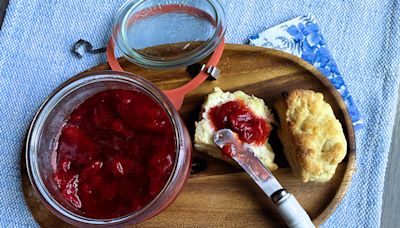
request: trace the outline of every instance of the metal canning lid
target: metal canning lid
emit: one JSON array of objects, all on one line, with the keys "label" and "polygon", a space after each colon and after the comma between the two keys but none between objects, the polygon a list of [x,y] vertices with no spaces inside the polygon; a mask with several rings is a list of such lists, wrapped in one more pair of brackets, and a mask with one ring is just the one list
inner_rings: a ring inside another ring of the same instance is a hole
[{"label": "metal canning lid", "polygon": [[125,58],[134,63],[143,67],[150,68],[170,68],[188,66],[205,58],[212,53],[221,41],[224,35],[226,27],[225,14],[221,2],[217,0],[130,0],[122,6],[118,12],[113,25],[112,38],[118,50]]}]

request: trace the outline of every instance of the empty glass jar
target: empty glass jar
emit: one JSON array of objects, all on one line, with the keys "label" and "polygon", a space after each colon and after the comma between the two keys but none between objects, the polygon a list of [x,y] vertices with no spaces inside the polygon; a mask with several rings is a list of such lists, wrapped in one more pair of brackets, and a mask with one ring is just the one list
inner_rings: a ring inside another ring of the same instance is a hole
[{"label": "empty glass jar", "polygon": [[167,68],[187,66],[197,62],[205,58],[212,53],[221,41],[224,35],[226,26],[225,13],[219,0],[130,0],[124,4],[118,12],[113,27],[112,38],[117,48],[125,58],[134,63],[143,67],[150,68]]}]

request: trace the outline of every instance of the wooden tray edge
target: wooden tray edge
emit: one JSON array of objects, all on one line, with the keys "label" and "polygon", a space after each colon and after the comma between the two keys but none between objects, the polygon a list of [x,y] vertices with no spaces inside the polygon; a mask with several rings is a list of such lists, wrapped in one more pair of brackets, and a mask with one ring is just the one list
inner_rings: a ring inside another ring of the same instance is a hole
[{"label": "wooden tray edge", "polygon": [[[340,95],[328,79],[319,71],[313,66],[306,61],[298,57],[279,50],[276,50],[268,48],[258,47],[253,48],[262,51],[268,50],[268,52],[274,52],[288,59],[289,59],[305,68],[320,79],[322,83],[333,91],[333,95],[337,101],[344,113],[345,121],[346,126],[350,126],[345,130],[348,137],[348,150],[346,155],[348,160],[346,170],[341,184],[335,196],[329,204],[318,217],[313,220],[314,223],[319,225],[325,222],[333,213],[341,202],[345,195],[348,189],[352,179],[352,177],[356,169],[356,150],[355,135],[352,121],[345,104],[341,96]],[[236,45],[239,46],[247,46],[245,45]]]}]

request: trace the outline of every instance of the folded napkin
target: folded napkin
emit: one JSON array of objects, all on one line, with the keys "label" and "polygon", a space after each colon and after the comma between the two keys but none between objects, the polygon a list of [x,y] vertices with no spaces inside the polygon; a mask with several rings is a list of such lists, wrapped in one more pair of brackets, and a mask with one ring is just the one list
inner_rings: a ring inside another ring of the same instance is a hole
[{"label": "folded napkin", "polygon": [[343,99],[346,105],[354,126],[357,129],[361,128],[365,126],[364,121],[350,93],[328,48],[325,40],[321,33],[318,25],[313,15],[306,15],[298,17],[286,22],[268,29],[265,31],[250,37],[250,45],[259,46],[281,50],[301,58],[313,65],[327,77],[335,87]]}]

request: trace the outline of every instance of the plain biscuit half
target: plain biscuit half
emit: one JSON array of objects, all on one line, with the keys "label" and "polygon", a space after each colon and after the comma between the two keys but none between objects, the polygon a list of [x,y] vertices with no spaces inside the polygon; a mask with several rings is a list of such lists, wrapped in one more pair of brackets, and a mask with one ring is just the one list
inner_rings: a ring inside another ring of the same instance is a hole
[{"label": "plain biscuit half", "polygon": [[280,122],[280,127],[278,130],[278,135],[284,147],[284,153],[295,176],[299,177],[304,182],[312,181],[319,182],[326,182],[332,178],[338,165],[345,158],[347,147],[347,143],[343,131],[341,123],[336,118],[330,105],[324,101],[322,94],[309,90],[294,90],[289,92],[287,97],[279,100],[274,104],[276,110],[277,110]]}]

